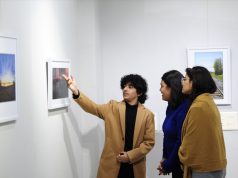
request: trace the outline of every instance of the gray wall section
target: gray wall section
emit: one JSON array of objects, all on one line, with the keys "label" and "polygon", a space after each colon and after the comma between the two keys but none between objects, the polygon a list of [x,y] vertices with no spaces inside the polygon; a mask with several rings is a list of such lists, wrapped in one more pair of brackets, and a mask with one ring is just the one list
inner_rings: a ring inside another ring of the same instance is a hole
[{"label": "gray wall section", "polygon": [[48,112],[47,105],[47,89],[46,60],[71,59],[72,74],[80,85],[81,89],[86,91],[91,98],[96,100],[97,96],[96,75],[96,45],[95,41],[97,28],[96,27],[96,3],[92,0],[83,1],[73,0],[68,1],[66,0],[55,1],[13,0],[8,1],[0,0],[0,35],[17,37],[17,76],[18,108],[19,116],[16,122],[4,123],[0,123],[0,137],[1,147],[0,155],[1,159],[0,164],[0,178],[83,178],[96,177],[99,158],[99,141],[98,133],[100,133],[98,125],[99,120],[85,113],[72,101],[70,107]]}]

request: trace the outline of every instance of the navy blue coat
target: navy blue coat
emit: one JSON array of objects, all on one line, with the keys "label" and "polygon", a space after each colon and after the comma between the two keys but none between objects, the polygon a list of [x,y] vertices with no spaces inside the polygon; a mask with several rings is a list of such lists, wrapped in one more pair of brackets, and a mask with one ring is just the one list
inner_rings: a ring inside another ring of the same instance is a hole
[{"label": "navy blue coat", "polygon": [[173,109],[169,106],[167,106],[166,115],[163,125],[164,138],[163,141],[163,158],[166,159],[163,163],[163,168],[167,173],[175,171],[182,168],[180,168],[180,163],[178,155],[178,150],[181,144],[181,131],[182,127],[188,108],[188,100],[184,100],[176,109]]}]

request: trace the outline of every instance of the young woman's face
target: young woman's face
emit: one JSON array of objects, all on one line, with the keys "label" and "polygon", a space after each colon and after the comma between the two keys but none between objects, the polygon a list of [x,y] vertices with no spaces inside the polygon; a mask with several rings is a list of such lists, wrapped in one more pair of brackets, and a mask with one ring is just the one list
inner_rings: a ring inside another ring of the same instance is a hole
[{"label": "young woman's face", "polygon": [[192,91],[192,81],[190,81],[190,79],[187,74],[186,74],[184,78],[183,77],[181,83],[182,81],[182,93],[185,94],[190,94]]},{"label": "young woman's face", "polygon": [[162,99],[165,101],[170,101],[171,99],[171,88],[167,86],[167,85],[162,79],[160,85],[161,85],[160,90],[160,91],[162,95]]}]

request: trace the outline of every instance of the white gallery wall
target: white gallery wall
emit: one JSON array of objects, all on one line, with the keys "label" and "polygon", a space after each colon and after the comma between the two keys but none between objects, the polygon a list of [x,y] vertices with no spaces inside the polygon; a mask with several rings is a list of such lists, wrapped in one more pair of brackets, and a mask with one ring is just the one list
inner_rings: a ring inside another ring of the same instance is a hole
[{"label": "white gallery wall", "polygon": [[[17,78],[18,110],[19,116],[16,122],[0,123],[0,178],[95,178],[99,159],[103,144],[104,138],[103,122],[84,112],[72,101],[68,109],[60,109],[48,112],[47,105],[46,59],[71,59],[72,74],[79,85],[80,89],[94,100],[100,103],[113,99],[121,100],[120,77],[129,73],[139,73],[147,79],[149,86],[149,98],[146,104],[156,115],[160,129],[167,103],[162,101],[159,90],[161,76],[165,72],[174,68],[183,72],[187,65],[186,48],[191,47],[231,47],[231,86],[232,104],[228,106],[220,106],[221,110],[238,112],[238,82],[235,78],[237,75],[238,59],[238,1],[234,0],[0,0],[0,35],[12,36],[17,38]],[[238,163],[238,154],[237,131],[224,131],[228,161],[227,178],[237,178],[236,167]],[[147,178],[153,178],[158,177],[156,169],[161,158],[162,140],[163,135],[159,131],[156,135],[156,146],[147,158]]]},{"label": "white gallery wall", "polygon": [[[161,95],[159,91],[161,77],[164,72],[172,69],[176,69],[184,73],[187,63],[186,49],[195,47],[230,47],[231,51],[231,105],[218,107],[222,111],[238,111],[238,95],[236,91],[238,87],[238,81],[236,80],[238,63],[238,37],[237,33],[238,29],[238,1],[232,0],[102,0],[99,4],[100,43],[100,47],[102,51],[101,59],[103,64],[104,96],[105,101],[111,98],[121,99],[121,93],[119,83],[121,76],[130,73],[139,73],[147,79],[149,86],[149,100],[144,104],[156,113],[159,129],[165,116],[166,102],[161,100]],[[225,131],[224,133],[227,151],[228,164],[227,173],[227,178],[236,178],[238,174],[235,167],[238,163],[238,144],[236,140],[238,136],[238,131]],[[148,177],[153,178],[158,177],[156,169],[162,156],[162,135],[159,131],[156,136],[157,141],[155,147],[148,157],[147,161]]]},{"label": "white gallery wall", "polygon": [[97,28],[95,10],[96,5],[94,1],[58,0],[42,0],[37,1],[33,0],[0,0],[0,35],[17,37],[17,77],[18,109],[19,116],[16,122],[4,123],[0,124],[0,178],[79,178],[96,177],[96,172],[98,165],[99,155],[99,144],[98,137],[99,129],[96,119],[82,112],[77,106],[73,104],[67,109],[61,109],[49,112],[47,108],[47,91],[46,60],[71,59],[72,72],[78,83],[82,83],[81,88],[86,91],[93,99],[97,99],[96,63],[97,43]]}]

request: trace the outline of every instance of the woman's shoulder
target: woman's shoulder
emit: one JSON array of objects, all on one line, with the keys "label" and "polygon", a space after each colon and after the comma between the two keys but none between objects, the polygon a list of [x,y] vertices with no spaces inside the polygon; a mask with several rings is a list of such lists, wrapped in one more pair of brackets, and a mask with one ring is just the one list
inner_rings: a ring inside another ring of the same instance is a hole
[{"label": "woman's shoulder", "polygon": [[212,96],[208,93],[203,93],[205,94],[202,94],[198,96],[197,97],[193,102],[191,106],[192,107],[204,107],[208,106],[212,103],[214,103]]}]

